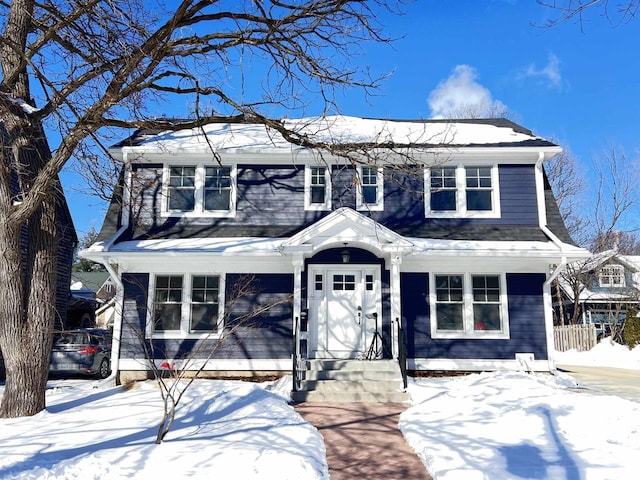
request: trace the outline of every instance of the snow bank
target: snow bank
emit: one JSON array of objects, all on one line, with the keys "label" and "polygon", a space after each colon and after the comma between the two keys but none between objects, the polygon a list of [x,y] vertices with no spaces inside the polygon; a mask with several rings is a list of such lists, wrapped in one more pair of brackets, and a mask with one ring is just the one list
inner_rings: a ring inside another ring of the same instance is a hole
[{"label": "snow bank", "polygon": [[555,359],[557,364],[564,365],[573,365],[596,366],[640,370],[640,345],[630,350],[627,346],[621,345],[615,342],[608,336],[590,350],[585,352],[579,352],[575,349],[564,352],[556,352]]}]

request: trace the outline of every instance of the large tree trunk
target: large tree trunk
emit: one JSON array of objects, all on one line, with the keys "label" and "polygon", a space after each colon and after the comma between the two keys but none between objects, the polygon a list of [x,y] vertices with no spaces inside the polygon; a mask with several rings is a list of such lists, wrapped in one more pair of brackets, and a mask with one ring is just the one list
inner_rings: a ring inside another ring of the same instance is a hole
[{"label": "large tree trunk", "polygon": [[[13,0],[6,20],[4,36],[11,41],[2,43],[0,51],[5,96],[0,103],[0,117],[2,121],[0,163],[0,281],[3,291],[0,297],[0,348],[3,354],[6,372],[5,391],[0,404],[0,417],[12,417],[34,415],[45,408],[45,396],[55,312],[57,251],[57,200],[60,192],[34,191],[34,180],[51,158],[51,153],[40,121],[29,117],[23,106],[31,100],[25,52],[28,33],[32,30],[34,0]],[[23,200],[34,207],[19,209]]]},{"label": "large tree trunk", "polygon": [[55,318],[57,247],[57,207],[59,191],[44,195],[41,205],[27,222],[16,221],[11,215],[15,208],[14,202],[21,197],[15,193],[17,187],[23,194],[30,193],[31,182],[50,157],[47,142],[40,127],[17,115],[5,119],[6,137],[2,157],[0,224],[0,283],[3,287],[3,294],[0,300],[0,348],[3,354],[6,372],[6,385],[0,408],[0,417],[12,417],[34,415],[45,408],[45,395],[52,335]]}]

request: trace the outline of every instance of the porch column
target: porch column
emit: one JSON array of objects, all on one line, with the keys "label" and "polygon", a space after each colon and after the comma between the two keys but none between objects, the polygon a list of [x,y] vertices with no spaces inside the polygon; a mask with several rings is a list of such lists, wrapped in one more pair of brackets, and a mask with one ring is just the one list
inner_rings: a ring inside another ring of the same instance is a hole
[{"label": "porch column", "polygon": [[390,284],[390,293],[392,332],[392,353],[395,359],[398,357],[398,353],[397,349],[398,343],[398,331],[396,323],[396,319],[401,319],[401,300],[400,277],[400,266],[402,262],[402,256],[398,254],[391,254],[391,261]]},{"label": "porch column", "polygon": [[302,254],[297,254],[293,256],[294,278],[293,305],[293,319],[294,321],[297,317],[300,322],[302,295],[302,273],[304,265],[304,258]]}]

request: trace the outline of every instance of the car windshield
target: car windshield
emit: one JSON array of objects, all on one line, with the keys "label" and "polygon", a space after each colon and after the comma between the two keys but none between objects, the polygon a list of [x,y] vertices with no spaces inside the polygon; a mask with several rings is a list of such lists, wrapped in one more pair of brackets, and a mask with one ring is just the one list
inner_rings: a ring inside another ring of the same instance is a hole
[{"label": "car windshield", "polygon": [[87,335],[83,333],[79,332],[65,332],[58,335],[54,338],[54,345],[59,345],[78,344],[87,343]]}]

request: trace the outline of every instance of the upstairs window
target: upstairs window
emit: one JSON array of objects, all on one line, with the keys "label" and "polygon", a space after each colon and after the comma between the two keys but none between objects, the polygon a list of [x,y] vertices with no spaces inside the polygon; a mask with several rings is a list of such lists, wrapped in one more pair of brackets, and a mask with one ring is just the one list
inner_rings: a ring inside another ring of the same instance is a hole
[{"label": "upstairs window", "polygon": [[331,206],[331,182],[328,168],[323,166],[307,166],[305,170],[305,209],[310,210],[330,210]]},{"label": "upstairs window", "polygon": [[431,210],[439,212],[450,211],[456,212],[457,208],[457,194],[456,171],[455,167],[446,167],[442,168],[432,168],[430,174],[430,202]]},{"label": "upstairs window", "polygon": [[165,168],[165,193],[166,201],[164,205],[163,214],[169,216],[198,216],[229,217],[235,215],[235,168],[230,166],[178,165],[170,165]]},{"label": "upstairs window", "polygon": [[217,166],[213,167],[205,167],[204,198],[204,211],[229,211],[231,204],[231,190],[232,186],[231,173],[231,168],[227,166]]},{"label": "upstairs window", "polygon": [[498,184],[498,167],[494,166],[447,166],[430,168],[425,170],[425,213],[427,217],[461,217],[496,218],[500,216]]},{"label": "upstairs window", "polygon": [[599,285],[602,287],[615,287],[620,288],[625,286],[624,269],[622,265],[608,265],[603,267],[599,275]]},{"label": "upstairs window", "polygon": [[509,338],[507,298],[504,275],[468,274],[432,274],[431,279],[430,301],[432,320],[432,338]]},{"label": "upstairs window", "polygon": [[467,211],[492,211],[492,179],[490,167],[465,167],[466,179],[466,207]]},{"label": "upstairs window", "polygon": [[195,207],[195,184],[196,166],[170,166],[169,171],[168,202],[168,210],[173,211],[184,212],[193,211]]},{"label": "upstairs window", "polygon": [[155,275],[154,280],[152,318],[151,332],[154,336],[171,337],[198,336],[215,334],[219,333],[221,328],[220,322],[221,316],[220,311],[221,281],[219,276],[211,275],[195,275],[188,277],[186,282],[184,275]]},{"label": "upstairs window", "polygon": [[368,166],[359,166],[357,175],[358,177],[359,188],[357,189],[356,204],[358,210],[383,210],[383,180],[382,169]]}]

